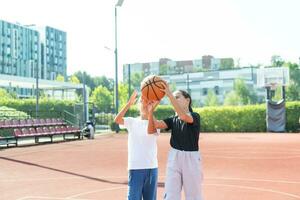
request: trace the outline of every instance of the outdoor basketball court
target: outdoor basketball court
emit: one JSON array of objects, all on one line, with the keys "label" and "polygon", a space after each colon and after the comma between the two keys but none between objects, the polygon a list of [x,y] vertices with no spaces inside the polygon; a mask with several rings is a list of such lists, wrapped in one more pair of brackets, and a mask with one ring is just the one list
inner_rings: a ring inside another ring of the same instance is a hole
[{"label": "outdoor basketball court", "polygon": [[[0,149],[0,199],[7,200],[118,200],[126,199],[127,185],[127,134],[106,134],[98,137],[94,140],[87,140],[17,148]],[[300,138],[298,134],[230,134],[201,134],[200,143],[202,154],[204,179],[203,186],[204,200],[293,200],[300,199]],[[158,199],[162,199],[167,155],[169,147],[169,134],[161,134],[158,141],[159,161],[159,176]]]}]

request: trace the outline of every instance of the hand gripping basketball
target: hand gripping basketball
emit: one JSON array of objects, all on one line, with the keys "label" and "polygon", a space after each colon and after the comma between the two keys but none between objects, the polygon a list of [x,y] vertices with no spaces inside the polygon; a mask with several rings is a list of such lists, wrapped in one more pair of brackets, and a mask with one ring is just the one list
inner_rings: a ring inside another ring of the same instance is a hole
[{"label": "hand gripping basketball", "polygon": [[165,81],[158,76],[153,75],[145,77],[141,84],[141,89],[142,97],[150,101],[158,101],[162,99],[164,97],[165,93],[164,91],[165,87]]}]

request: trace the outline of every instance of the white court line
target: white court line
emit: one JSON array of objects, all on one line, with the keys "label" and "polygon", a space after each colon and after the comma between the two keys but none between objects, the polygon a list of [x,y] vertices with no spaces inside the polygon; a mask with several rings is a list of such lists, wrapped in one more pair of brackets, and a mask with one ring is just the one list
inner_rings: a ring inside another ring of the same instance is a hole
[{"label": "white court line", "polygon": [[231,156],[225,156],[209,155],[203,155],[202,153],[202,157],[207,157],[220,158],[235,159],[248,160],[250,159],[255,160],[266,159],[270,160],[274,160],[281,159],[279,160],[288,159],[300,158],[300,155],[296,156],[290,156],[274,157],[247,157]]},{"label": "white court line", "polygon": [[261,179],[255,179],[239,178],[222,177],[205,177],[205,174],[204,176],[204,180],[213,180],[211,179],[218,180],[230,180],[243,181],[260,182],[267,182],[278,183],[295,184],[300,184],[300,181],[293,181],[281,180],[277,180]]},{"label": "white court line", "polygon": [[[58,200],[69,200],[66,198],[53,197],[39,196],[28,196],[20,198],[16,199],[18,200],[30,200],[34,199],[41,200],[39,199]],[[78,200],[91,200],[89,199],[75,199]]]},{"label": "white court line", "polygon": [[[224,153],[229,154],[227,153],[240,154],[260,154],[263,152],[261,151],[253,150],[251,151],[243,152],[235,150],[230,150],[232,151],[226,150],[224,151],[215,152],[217,151],[204,151],[204,154],[215,153]],[[300,152],[296,151],[268,151],[264,150],[263,154],[285,154],[296,155],[300,155]],[[203,152],[202,153],[203,155]]]},{"label": "white court line", "polygon": [[222,184],[202,184],[205,186],[214,186],[227,187],[231,187],[243,189],[254,190],[262,192],[268,192],[277,194],[285,196],[294,197],[292,198],[300,199],[300,196],[293,194],[279,191],[270,189],[261,188],[245,186],[234,185]]},{"label": "white court line", "polygon": [[[90,191],[76,194],[65,198],[68,199],[72,199],[72,198],[88,194],[99,192],[110,191],[122,189],[127,189],[127,185],[126,187],[124,186],[120,187],[113,187],[102,189]],[[78,200],[77,198],[76,200]]]},{"label": "white court line", "polygon": [[209,151],[222,151],[231,150],[229,151],[236,150],[253,150],[253,149],[257,150],[272,151],[276,150],[280,151],[295,152],[299,152],[300,154],[300,149],[292,149],[280,148],[276,148],[260,147],[254,147],[256,148],[250,147],[238,147],[234,148],[219,148],[205,149],[204,152]]}]

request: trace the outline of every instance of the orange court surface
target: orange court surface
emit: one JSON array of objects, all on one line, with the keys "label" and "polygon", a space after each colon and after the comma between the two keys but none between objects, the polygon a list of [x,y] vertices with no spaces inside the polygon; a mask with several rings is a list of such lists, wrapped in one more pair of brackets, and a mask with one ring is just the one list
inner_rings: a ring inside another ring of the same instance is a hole
[{"label": "orange court surface", "polygon": [[[0,153],[0,200],[122,200],[126,199],[127,189],[127,134],[106,134],[97,136],[95,140],[82,140],[60,143],[12,148],[1,148]],[[203,184],[203,200],[300,200],[300,134],[244,133],[200,133],[200,146],[202,157],[204,179]],[[164,133],[158,137],[159,180],[157,199],[163,199],[163,192],[167,154],[170,147],[169,142],[170,134]]]}]

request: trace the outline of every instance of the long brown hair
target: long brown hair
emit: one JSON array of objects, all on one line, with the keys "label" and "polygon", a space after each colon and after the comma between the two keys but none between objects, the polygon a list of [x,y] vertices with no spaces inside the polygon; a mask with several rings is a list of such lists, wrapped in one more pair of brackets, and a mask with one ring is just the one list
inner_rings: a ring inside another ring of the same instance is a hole
[{"label": "long brown hair", "polygon": [[184,98],[188,99],[186,98],[190,99],[189,106],[188,107],[190,112],[193,112],[192,105],[192,99],[189,93],[184,90],[178,90],[184,97]]}]

